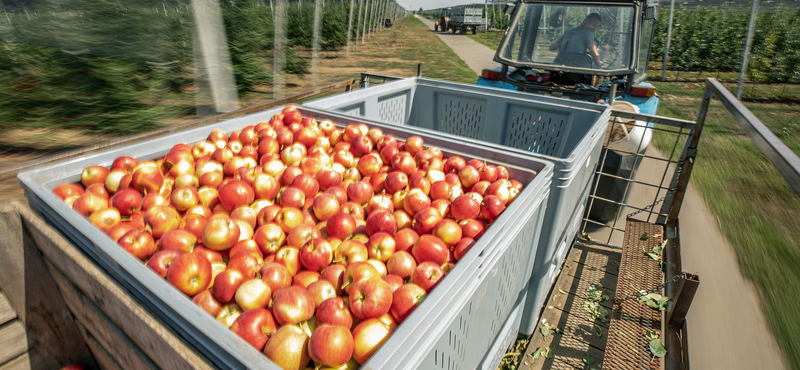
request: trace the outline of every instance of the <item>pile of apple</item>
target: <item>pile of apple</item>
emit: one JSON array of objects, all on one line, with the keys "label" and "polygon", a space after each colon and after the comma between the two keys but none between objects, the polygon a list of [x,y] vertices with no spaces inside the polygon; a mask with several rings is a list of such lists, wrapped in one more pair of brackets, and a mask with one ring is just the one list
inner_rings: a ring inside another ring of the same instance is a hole
[{"label": "pile of apple", "polygon": [[117,158],[110,167],[91,166],[83,170],[80,183],[62,183],[52,191],[101,230],[213,316],[284,369],[305,369],[313,359],[318,368],[357,368],[371,356],[475,242],[523,188],[519,181],[510,180],[507,168],[456,156],[445,158],[439,147],[424,147],[422,137],[412,135],[404,141],[361,123],[338,128],[330,121],[305,117],[292,105],[270,119],[228,135],[219,129],[211,132],[207,139],[193,145],[177,144],[162,159],[141,161],[127,156]]}]

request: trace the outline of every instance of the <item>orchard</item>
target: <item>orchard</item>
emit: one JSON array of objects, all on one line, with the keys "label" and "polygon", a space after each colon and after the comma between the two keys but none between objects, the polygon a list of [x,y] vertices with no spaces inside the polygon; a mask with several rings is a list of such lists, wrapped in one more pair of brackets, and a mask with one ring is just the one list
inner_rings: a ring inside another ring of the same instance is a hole
[{"label": "orchard", "polygon": [[270,119],[229,134],[214,129],[205,140],[192,144],[178,143],[162,158],[141,161],[129,156],[118,157],[109,168],[91,165],[82,171],[80,183],[63,183],[52,192],[212,316],[284,369],[304,369],[312,363],[319,368],[355,368],[365,363],[459,261],[522,190],[522,183],[510,178],[507,167],[455,156],[446,157],[440,148],[426,145],[422,137],[398,138],[362,123],[340,128],[331,121],[305,117],[292,105]]}]

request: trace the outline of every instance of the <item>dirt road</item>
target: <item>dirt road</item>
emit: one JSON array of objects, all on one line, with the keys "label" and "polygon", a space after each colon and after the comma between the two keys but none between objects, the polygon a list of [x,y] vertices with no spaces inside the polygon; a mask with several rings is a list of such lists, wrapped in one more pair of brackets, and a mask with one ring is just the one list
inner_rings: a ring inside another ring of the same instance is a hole
[{"label": "dirt road", "polygon": [[[715,218],[708,210],[699,191],[690,184],[681,212],[681,223],[682,263],[685,271],[700,274],[701,284],[688,315],[690,356],[692,368],[700,369],[788,369],[785,360],[768,328],[755,291],[751,283],[742,276],[732,247],[722,234]],[[477,73],[484,68],[493,68],[500,65],[492,61],[494,51],[462,35],[439,32],[438,36],[449,46]],[[650,162],[643,162],[636,176],[658,180],[664,171],[664,166]],[[661,197],[653,189],[630,195],[636,206],[642,207]],[[428,19],[419,18],[433,30],[434,23]],[[621,234],[619,240],[611,244],[621,245]],[[617,226],[625,227],[623,219]],[[649,154],[657,154],[654,148]]]},{"label": "dirt road", "polygon": [[[485,46],[466,36],[459,33],[456,34],[444,32],[437,32],[437,34],[461,59],[465,61],[468,66],[479,75],[483,69],[491,69],[501,66],[492,60],[496,51]],[[417,17],[432,30],[434,29],[434,22],[425,18]]]}]

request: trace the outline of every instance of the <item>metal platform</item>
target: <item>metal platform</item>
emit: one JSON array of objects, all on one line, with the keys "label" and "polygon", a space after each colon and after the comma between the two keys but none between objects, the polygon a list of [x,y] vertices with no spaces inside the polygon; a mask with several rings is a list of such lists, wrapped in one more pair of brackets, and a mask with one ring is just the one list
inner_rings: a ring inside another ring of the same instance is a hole
[{"label": "metal platform", "polygon": [[[594,317],[584,306],[584,302],[592,302],[586,289],[593,285],[608,297],[599,301],[599,312],[606,311],[606,316],[610,315],[620,267],[621,251],[578,239],[574,245],[568,256],[551,293],[533,336],[524,356],[520,362],[519,370],[560,369],[590,369],[586,362],[594,363],[594,367],[599,369],[605,353],[609,327],[609,323],[605,317]],[[547,325],[549,334],[544,335],[541,328]],[[548,349],[554,354],[550,356],[543,352]],[[538,349],[539,355],[535,356]]]}]

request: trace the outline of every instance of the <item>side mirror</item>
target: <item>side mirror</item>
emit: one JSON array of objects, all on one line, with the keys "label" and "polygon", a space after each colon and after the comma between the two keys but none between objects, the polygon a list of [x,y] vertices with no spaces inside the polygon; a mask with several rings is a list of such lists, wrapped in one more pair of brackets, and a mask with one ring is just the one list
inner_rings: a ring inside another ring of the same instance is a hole
[{"label": "side mirror", "polygon": [[516,3],[507,3],[506,5],[505,3],[503,10],[504,14],[509,15],[513,14],[514,10],[516,6]]},{"label": "side mirror", "polygon": [[658,6],[659,5],[658,1],[648,0],[645,5],[644,18],[646,20],[656,19],[657,18],[657,14]]}]

